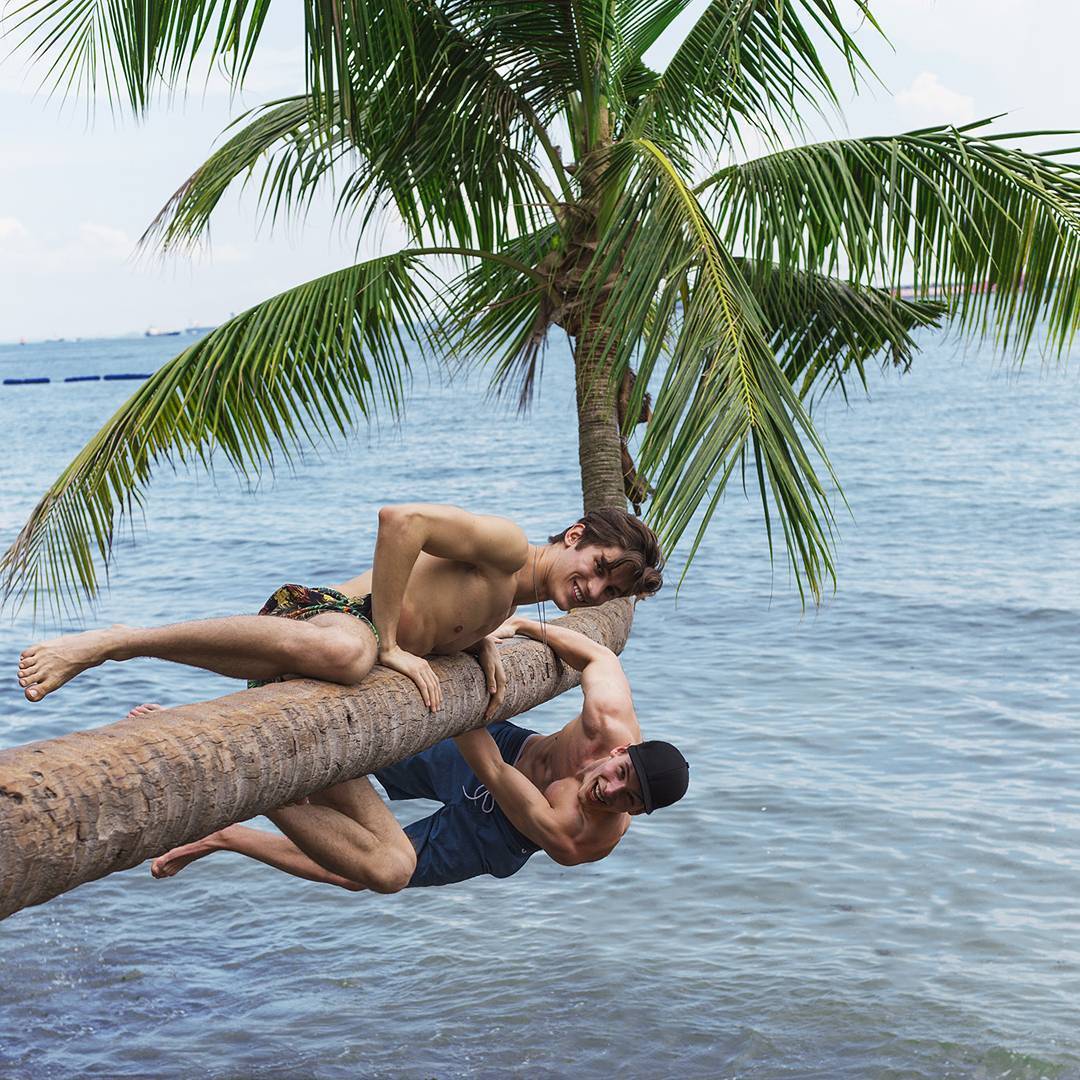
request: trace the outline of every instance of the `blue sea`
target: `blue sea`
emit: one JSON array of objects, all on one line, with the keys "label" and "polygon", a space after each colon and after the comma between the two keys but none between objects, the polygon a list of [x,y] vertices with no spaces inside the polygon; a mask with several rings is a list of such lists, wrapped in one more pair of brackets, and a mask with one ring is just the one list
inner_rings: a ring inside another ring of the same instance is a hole
[{"label": "blue sea", "polygon": [[[645,733],[677,742],[692,762],[691,790],[680,805],[635,824],[613,856],[595,865],[565,869],[538,854],[518,876],[383,897],[352,894],[288,877],[237,855],[215,855],[160,883],[143,866],[84,887],[0,923],[0,1075],[7,1080],[53,1077],[317,1077],[944,1078],[1080,1077],[1080,441],[1077,367],[1009,366],[984,349],[929,335],[910,375],[874,375],[869,396],[829,402],[816,415],[850,509],[839,503],[838,585],[818,608],[803,609],[781,553],[772,565],[755,493],[732,487],[683,585],[641,605],[624,659]],[[444,501],[516,518],[535,540],[570,522],[581,507],[569,354],[552,346],[538,403],[527,418],[488,396],[483,378],[417,373],[402,426],[385,418],[342,445],[318,447],[249,486],[223,463],[215,476],[160,467],[141,515],[119,542],[107,594],[85,623],[151,623],[254,611],[281,581],[337,581],[368,565],[380,504],[406,500]],[[0,541],[7,545],[47,485],[136,383],[62,383],[64,376],[153,370],[179,347],[176,338],[0,347],[0,377],[51,376],[50,385],[0,386]],[[137,703],[199,701],[236,689],[234,682],[162,662],[138,661],[95,669],[37,706],[24,701],[13,675],[18,651],[38,635],[27,612],[0,622],[0,747],[112,722]],[[550,731],[575,713],[576,691],[529,714],[527,725]]]}]

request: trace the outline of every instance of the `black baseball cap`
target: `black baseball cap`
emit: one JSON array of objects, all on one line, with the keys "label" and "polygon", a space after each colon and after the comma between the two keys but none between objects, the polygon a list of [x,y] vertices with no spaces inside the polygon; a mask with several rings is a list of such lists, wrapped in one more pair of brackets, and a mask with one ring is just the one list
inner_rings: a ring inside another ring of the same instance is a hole
[{"label": "black baseball cap", "polygon": [[654,809],[671,805],[679,800],[687,792],[689,765],[679,750],[669,743],[657,739],[628,746],[628,754],[637,774],[646,813],[651,813]]}]

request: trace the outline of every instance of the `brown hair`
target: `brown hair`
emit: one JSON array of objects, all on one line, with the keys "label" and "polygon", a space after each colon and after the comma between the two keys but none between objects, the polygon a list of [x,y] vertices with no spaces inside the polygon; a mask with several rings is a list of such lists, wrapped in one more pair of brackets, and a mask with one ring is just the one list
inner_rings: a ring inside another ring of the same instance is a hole
[{"label": "brown hair", "polygon": [[[663,558],[658,541],[652,530],[639,519],[622,510],[613,508],[603,508],[586,513],[576,523],[585,527],[576,547],[597,546],[619,547],[625,554],[609,563],[612,572],[623,566],[631,566],[633,573],[632,581],[628,594],[643,597],[656,593],[662,586]],[[555,544],[563,542],[570,525],[559,534],[549,537],[549,543]]]}]

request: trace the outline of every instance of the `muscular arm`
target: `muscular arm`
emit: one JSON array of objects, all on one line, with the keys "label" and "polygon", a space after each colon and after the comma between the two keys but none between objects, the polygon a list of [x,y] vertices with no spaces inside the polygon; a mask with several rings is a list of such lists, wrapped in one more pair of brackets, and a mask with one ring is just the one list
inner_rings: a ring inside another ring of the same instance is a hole
[{"label": "muscular arm", "polygon": [[581,718],[583,732],[588,739],[595,739],[610,733],[617,741],[638,742],[641,735],[634,711],[630,687],[618,658],[611,650],[580,633],[565,627],[546,625],[515,617],[503,625],[515,632],[547,643],[561,660],[580,671],[584,700]]},{"label": "muscular arm", "polygon": [[578,843],[584,828],[584,819],[571,798],[554,807],[534,784],[518,770],[504,761],[494,740],[486,729],[480,728],[456,737],[455,741],[472,770],[487,788],[504,814],[518,830],[545,850],[551,858],[563,865],[572,865],[597,858],[606,853],[588,850]]},{"label": "muscular arm", "polygon": [[396,642],[402,604],[409,578],[421,552],[490,569],[507,574],[516,572],[524,563],[528,553],[528,544],[523,532],[513,523],[501,518],[475,515],[455,507],[430,504],[410,504],[384,507],[380,511],[372,574],[372,611],[379,638],[379,662],[414,679],[429,709],[441,707],[442,697],[438,682],[428,665],[400,649]]},{"label": "muscular arm", "polygon": [[506,519],[472,514],[456,507],[431,504],[408,504],[384,507],[380,511],[372,574],[372,600],[374,619],[383,647],[392,648],[397,646],[397,630],[402,602],[411,572],[421,551],[442,558],[490,568],[507,574],[516,572],[524,563],[528,553],[527,540],[519,527]]}]

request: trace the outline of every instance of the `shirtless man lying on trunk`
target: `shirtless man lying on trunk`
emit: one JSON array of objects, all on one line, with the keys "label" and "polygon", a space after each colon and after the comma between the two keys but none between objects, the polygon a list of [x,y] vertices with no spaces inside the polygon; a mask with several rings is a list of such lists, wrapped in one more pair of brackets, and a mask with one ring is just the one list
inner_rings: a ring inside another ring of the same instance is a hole
[{"label": "shirtless man lying on trunk", "polygon": [[562,610],[600,604],[614,597],[653,594],[662,584],[659,546],[652,532],[636,518],[614,508],[590,512],[544,545],[531,545],[517,525],[503,518],[476,515],[451,506],[416,504],[381,508],[372,569],[332,589],[285,584],[272,595],[257,616],[242,615],[147,628],[117,626],[58,638],[30,647],[21,654],[17,677],[28,701],[37,702],[85,670],[109,660],[122,661],[144,656],[179,662],[258,684],[287,676],[315,678],[347,685],[359,683],[377,663],[408,676],[417,686],[426,706],[433,712],[442,706],[442,690],[425,654],[476,653],[494,690],[491,714],[501,701],[501,675],[494,646],[484,640],[519,604],[550,599]]},{"label": "shirtless man lying on trunk", "polygon": [[293,875],[355,891],[396,892],[408,887],[443,885],[486,874],[501,878],[514,874],[541,848],[563,866],[595,861],[608,856],[628,829],[633,816],[673,803],[686,792],[689,768],[679,751],[666,742],[642,742],[628,684],[616,655],[574,630],[514,618],[495,633],[503,638],[518,633],[547,642],[561,659],[582,672],[583,709],[557,733],[544,736],[504,721],[445,741],[374,774],[391,799],[430,798],[445,804],[433,814],[402,829],[367,777],[344,782],[267,815],[284,835],[239,825],[230,826],[198,842],[173,849],[152,862],[151,871],[158,879],[173,876],[192,862],[218,851],[238,852]]}]

